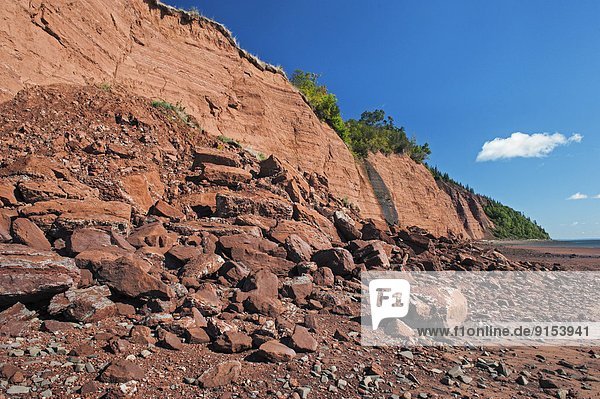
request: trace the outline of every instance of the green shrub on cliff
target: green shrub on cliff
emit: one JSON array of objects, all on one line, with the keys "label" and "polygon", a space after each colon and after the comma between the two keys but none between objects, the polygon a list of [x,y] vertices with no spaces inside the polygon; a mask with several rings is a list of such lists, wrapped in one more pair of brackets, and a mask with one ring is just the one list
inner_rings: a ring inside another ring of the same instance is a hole
[{"label": "green shrub on cliff", "polygon": [[314,73],[296,70],[291,77],[292,84],[298,88],[304,95],[318,117],[332,127],[345,142],[347,129],[341,116],[339,107],[337,103],[337,97],[333,94],[328,92],[326,86],[318,84],[318,75]]},{"label": "green shrub on cliff", "polygon": [[493,232],[495,237],[501,239],[550,239],[549,234],[540,226],[534,221],[524,215],[520,212],[515,210],[492,199],[486,198],[488,203],[484,205],[484,210],[486,214],[495,224],[495,228]]},{"label": "green shrub on cliff", "polygon": [[336,96],[328,91],[326,86],[318,84],[318,74],[297,70],[291,76],[291,81],[304,95],[319,118],[331,126],[348,146],[353,153],[360,157],[365,157],[370,153],[381,152],[385,154],[390,154],[394,153],[407,155],[417,162],[422,163],[431,153],[428,143],[419,146],[414,138],[408,139],[403,127],[396,126],[390,116],[386,116],[384,110],[364,111],[359,120],[351,119],[344,122],[341,116]]}]

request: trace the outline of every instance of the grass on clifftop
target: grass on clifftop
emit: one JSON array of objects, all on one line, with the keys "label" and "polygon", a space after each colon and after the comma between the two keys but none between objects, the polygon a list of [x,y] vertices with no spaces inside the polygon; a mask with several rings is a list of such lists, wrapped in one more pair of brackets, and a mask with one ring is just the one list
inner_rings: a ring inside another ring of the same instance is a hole
[{"label": "grass on clifftop", "polygon": [[352,119],[344,121],[341,116],[337,98],[333,93],[328,92],[326,86],[318,84],[318,74],[296,70],[292,76],[291,81],[306,98],[318,117],[332,127],[355,155],[362,158],[367,157],[369,153],[402,154],[410,156],[414,161],[421,163],[425,161],[431,152],[427,143],[418,145],[415,138],[409,139],[403,127],[396,126],[392,117],[386,116],[384,110],[364,111],[359,120]]}]

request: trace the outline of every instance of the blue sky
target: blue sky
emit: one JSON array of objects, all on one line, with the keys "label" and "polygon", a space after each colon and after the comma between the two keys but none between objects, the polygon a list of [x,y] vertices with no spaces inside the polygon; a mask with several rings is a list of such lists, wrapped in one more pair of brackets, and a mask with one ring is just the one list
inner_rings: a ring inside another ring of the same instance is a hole
[{"label": "blue sky", "polygon": [[[428,141],[433,151],[430,162],[460,181],[527,214],[545,227],[553,238],[600,238],[600,199],[592,198],[600,194],[600,3],[596,1],[426,1],[392,1],[306,0],[294,2],[272,0],[230,1],[167,0],[170,4],[185,8],[196,7],[205,15],[221,22],[231,29],[243,47],[268,62],[282,66],[289,74],[297,68],[322,74],[321,81],[338,97],[344,118],[358,118],[362,111],[382,108],[420,141]],[[509,138],[514,132],[559,134],[564,137],[517,137],[488,146],[487,161],[475,161],[485,142]],[[566,200],[576,193],[589,196],[585,199]],[[546,151],[539,152],[539,145],[545,144]]]}]

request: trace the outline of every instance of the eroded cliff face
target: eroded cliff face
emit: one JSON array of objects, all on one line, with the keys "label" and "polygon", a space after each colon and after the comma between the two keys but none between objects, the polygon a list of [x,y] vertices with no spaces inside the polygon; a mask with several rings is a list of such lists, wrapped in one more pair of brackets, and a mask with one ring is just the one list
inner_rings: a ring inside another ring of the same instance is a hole
[{"label": "eroded cliff face", "polygon": [[[135,94],[181,104],[196,118],[207,133],[230,137],[239,141],[246,147],[267,154],[273,154],[307,171],[316,171],[327,176],[332,193],[358,206],[363,217],[383,219],[385,207],[381,208],[364,165],[356,161],[345,145],[331,128],[320,122],[299,93],[277,69],[263,64],[240,49],[225,29],[212,21],[194,18],[151,0],[89,0],[76,2],[57,0],[51,2],[19,0],[5,3],[0,11],[0,101],[8,100],[24,87],[57,83],[86,84],[108,84],[116,90],[130,91]],[[477,208],[439,188],[426,169],[405,157],[374,155],[369,158],[370,164],[378,171],[389,190],[401,225],[417,225],[438,234],[455,233],[474,238],[484,238],[486,222],[478,219],[483,214],[471,211]]]},{"label": "eroded cliff face", "polygon": [[413,162],[409,157],[397,155],[385,156],[381,154],[371,154],[366,161],[372,167],[376,170],[391,194],[391,200],[397,212],[399,226],[419,226],[437,235],[462,234],[466,237],[484,238],[490,236],[489,230],[493,225],[486,216],[476,196],[457,186],[446,183],[436,181],[424,165]]}]

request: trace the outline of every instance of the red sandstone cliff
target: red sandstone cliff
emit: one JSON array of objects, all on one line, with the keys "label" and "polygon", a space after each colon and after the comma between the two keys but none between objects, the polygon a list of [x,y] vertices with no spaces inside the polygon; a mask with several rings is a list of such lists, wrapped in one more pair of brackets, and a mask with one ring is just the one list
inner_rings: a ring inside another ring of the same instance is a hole
[{"label": "red sandstone cliff", "polygon": [[[437,234],[455,233],[476,238],[483,238],[490,223],[474,202],[470,204],[466,194],[454,195],[452,190],[439,187],[427,169],[405,157],[373,155],[364,163],[357,162],[333,130],[319,121],[302,97],[277,68],[266,65],[239,48],[228,31],[216,22],[195,18],[150,0],[89,0],[74,2],[64,0],[42,1],[17,0],[3,5],[0,16],[0,101],[6,101],[25,86],[58,83],[85,84],[109,84],[140,95],[183,104],[188,112],[196,117],[207,133],[235,138],[246,147],[267,154],[274,154],[307,171],[317,171],[326,175],[332,192],[359,207],[363,217],[382,218],[395,213],[400,225],[417,225]],[[377,195],[382,182],[391,199],[387,202]],[[374,186],[371,182],[373,175],[379,176]]]}]

